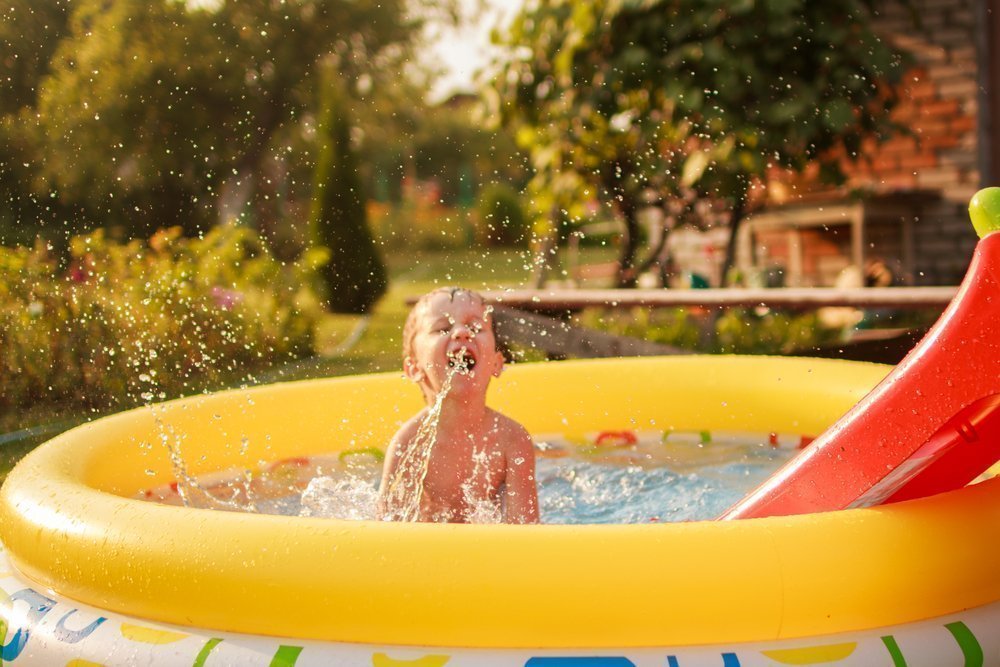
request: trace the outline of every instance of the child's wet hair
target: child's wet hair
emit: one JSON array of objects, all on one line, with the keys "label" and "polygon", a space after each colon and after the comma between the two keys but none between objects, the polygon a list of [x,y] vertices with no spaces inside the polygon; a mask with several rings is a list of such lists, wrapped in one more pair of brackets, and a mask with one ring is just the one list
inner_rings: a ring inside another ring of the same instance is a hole
[{"label": "child's wet hair", "polygon": [[[409,356],[412,350],[412,342],[416,332],[416,324],[417,314],[434,296],[444,293],[449,295],[449,299],[453,302],[457,295],[461,294],[478,301],[483,305],[484,309],[488,308],[483,297],[476,291],[461,287],[450,286],[437,288],[426,293],[419,298],[410,311],[405,322],[402,334],[402,349],[404,361]],[[497,349],[503,353],[506,359],[508,355],[506,348],[496,337],[496,331],[492,317],[486,317],[485,319],[494,335],[496,342]]]}]

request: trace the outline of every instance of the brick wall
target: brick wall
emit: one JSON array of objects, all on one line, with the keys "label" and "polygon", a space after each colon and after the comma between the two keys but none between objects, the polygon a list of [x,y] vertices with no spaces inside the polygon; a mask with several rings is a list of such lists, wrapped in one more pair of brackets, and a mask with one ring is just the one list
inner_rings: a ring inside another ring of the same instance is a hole
[{"label": "brick wall", "polygon": [[915,189],[936,192],[941,196],[925,205],[914,228],[916,271],[915,281],[919,284],[950,284],[960,281],[977,240],[966,213],[969,199],[980,187],[977,138],[978,97],[975,0],[911,0],[909,9],[897,0],[881,1],[874,26],[884,39],[912,55],[912,68],[905,74],[901,89],[901,102],[893,117],[911,131],[910,136],[897,136],[878,146],[869,146],[871,160],[852,171],[848,185],[883,192]]},{"label": "brick wall", "polygon": [[[880,143],[869,141],[863,148],[861,161],[844,167],[848,174],[847,188],[830,192],[821,188],[815,169],[771,187],[768,197],[772,204],[843,196],[851,189],[881,194],[916,192],[935,196],[919,198],[919,215],[914,224],[914,283],[922,285],[955,284],[963,277],[977,240],[967,216],[968,201],[980,187],[978,131],[978,97],[976,0],[879,0],[873,28],[888,42],[910,54],[910,65],[900,85],[900,104],[894,112],[894,119],[909,130]],[[807,264],[814,249],[804,246]],[[883,257],[891,263],[899,258]]]}]

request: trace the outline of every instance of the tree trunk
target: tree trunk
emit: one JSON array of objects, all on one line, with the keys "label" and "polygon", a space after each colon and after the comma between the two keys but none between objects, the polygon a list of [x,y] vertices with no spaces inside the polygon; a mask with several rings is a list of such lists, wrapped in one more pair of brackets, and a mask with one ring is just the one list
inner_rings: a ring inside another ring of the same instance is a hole
[{"label": "tree trunk", "polygon": [[[664,271],[663,265],[668,261],[669,253],[667,246],[670,230],[674,225],[668,223],[674,219],[668,216],[664,216],[660,223],[659,227],[660,233],[653,246],[645,259],[639,263],[636,272],[637,276],[641,275],[655,265],[659,265],[661,277]],[[667,286],[664,281],[663,286]]]},{"label": "tree trunk", "polygon": [[534,260],[532,283],[535,289],[543,288],[550,274],[559,262],[557,253],[562,229],[561,213],[557,207],[553,207],[550,213],[550,230],[541,241]]},{"label": "tree trunk", "polygon": [[742,222],[746,215],[746,194],[742,193],[736,197],[732,211],[729,226],[729,236],[722,268],[721,283],[724,286],[730,286],[730,278],[731,270],[735,263],[735,257],[738,233]]},{"label": "tree trunk", "polygon": [[625,197],[624,193],[619,193],[619,210],[622,215],[624,225],[621,240],[618,263],[618,271],[616,279],[616,288],[635,288],[638,276],[635,264],[636,257],[638,253],[640,228],[638,218],[638,210],[634,203]]}]

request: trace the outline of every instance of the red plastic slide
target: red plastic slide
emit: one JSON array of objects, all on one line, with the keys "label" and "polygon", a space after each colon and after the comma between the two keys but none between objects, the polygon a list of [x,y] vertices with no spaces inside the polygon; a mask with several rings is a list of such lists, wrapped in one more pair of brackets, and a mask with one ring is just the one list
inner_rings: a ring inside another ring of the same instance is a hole
[{"label": "red plastic slide", "polygon": [[994,187],[977,192],[970,204],[970,215],[980,240],[960,291],[927,335],[878,386],[786,466],[722,515],[722,519],[752,518],[863,507],[920,497],[964,486],[1000,459],[1000,243],[1000,188]]}]

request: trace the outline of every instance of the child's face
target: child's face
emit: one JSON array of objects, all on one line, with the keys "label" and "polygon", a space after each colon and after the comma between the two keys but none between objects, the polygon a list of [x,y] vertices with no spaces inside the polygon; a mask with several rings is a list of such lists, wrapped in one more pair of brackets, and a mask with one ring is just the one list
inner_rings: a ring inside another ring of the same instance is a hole
[{"label": "child's face", "polygon": [[406,375],[419,384],[429,400],[441,390],[449,372],[456,365],[467,368],[467,372],[461,370],[453,375],[452,391],[461,395],[478,393],[484,396],[491,377],[499,376],[503,366],[503,358],[497,347],[487,308],[475,295],[460,291],[454,293],[442,292],[434,295],[420,307],[416,317],[410,353],[403,362]]}]

